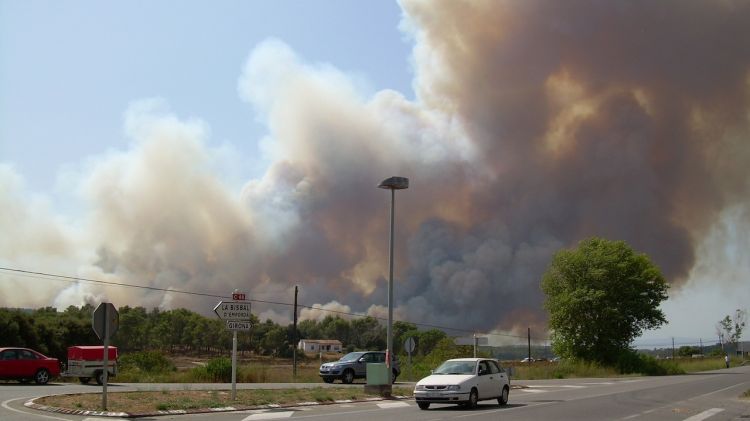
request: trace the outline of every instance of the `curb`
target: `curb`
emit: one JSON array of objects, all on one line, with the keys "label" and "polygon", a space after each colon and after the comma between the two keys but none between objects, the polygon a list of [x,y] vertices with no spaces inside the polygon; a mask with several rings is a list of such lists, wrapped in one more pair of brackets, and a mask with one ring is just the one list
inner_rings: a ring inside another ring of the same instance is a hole
[{"label": "curb", "polygon": [[[37,410],[70,415],[103,417],[136,418],[158,416],[215,413],[263,409],[273,409],[299,407],[331,405],[335,404],[358,403],[392,400],[404,400],[413,399],[413,397],[403,396],[393,396],[389,398],[374,397],[357,400],[340,400],[321,402],[304,402],[285,404],[273,404],[250,406],[234,406],[215,408],[207,408],[183,410],[166,410],[140,413],[120,412],[79,410],[55,407],[38,404],[34,401],[43,397],[38,397],[31,399],[24,403],[25,407]],[[78,394],[67,394],[70,395],[80,395]]]}]

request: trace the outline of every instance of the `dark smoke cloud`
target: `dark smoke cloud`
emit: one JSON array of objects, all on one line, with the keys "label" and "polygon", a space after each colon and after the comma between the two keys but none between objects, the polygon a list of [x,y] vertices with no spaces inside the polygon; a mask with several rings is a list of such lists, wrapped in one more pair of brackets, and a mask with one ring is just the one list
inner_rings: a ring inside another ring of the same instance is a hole
[{"label": "dark smoke cloud", "polygon": [[[389,90],[365,99],[347,75],[326,64],[307,64],[282,42],[272,39],[255,48],[239,80],[238,91],[268,126],[272,164],[262,179],[250,181],[239,196],[222,185],[212,170],[212,151],[202,145],[209,133],[202,124],[137,106],[129,112],[128,127],[135,144],[127,153],[102,160],[84,183],[92,207],[91,240],[99,255],[78,271],[88,275],[165,287],[225,293],[240,286],[253,298],[291,302],[293,285],[300,285],[300,301],[342,311],[385,315],[389,194],[374,186],[390,174],[410,177],[411,189],[397,193],[397,318],[476,330],[546,328],[539,281],[553,253],[591,235],[624,240],[652,257],[675,287],[684,284],[695,265],[698,247],[726,209],[747,206],[750,64],[750,3],[742,1],[635,1],[614,3],[597,1],[403,1],[403,28],[414,38],[415,102]],[[196,307],[195,300],[185,296],[132,293],[118,298],[130,304]],[[259,304],[254,310],[263,316],[289,321],[290,309]],[[306,310],[303,317],[319,317],[324,313]]]}]

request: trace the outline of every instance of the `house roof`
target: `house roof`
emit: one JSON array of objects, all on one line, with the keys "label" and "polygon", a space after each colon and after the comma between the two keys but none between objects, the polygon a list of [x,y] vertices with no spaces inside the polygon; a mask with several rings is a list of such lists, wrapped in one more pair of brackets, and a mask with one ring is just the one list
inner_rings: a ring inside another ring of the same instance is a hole
[{"label": "house roof", "polygon": [[341,343],[339,340],[321,339],[303,339],[301,340],[307,343],[328,344],[332,344],[330,345],[336,344],[341,345]]}]

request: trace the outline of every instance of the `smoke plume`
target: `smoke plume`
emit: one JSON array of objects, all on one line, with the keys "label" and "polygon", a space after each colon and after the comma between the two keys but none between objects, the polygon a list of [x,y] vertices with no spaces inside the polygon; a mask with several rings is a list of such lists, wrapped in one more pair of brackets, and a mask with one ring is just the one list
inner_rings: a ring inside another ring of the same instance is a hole
[{"label": "smoke plume", "polygon": [[[162,102],[137,102],[127,112],[125,126],[132,143],[128,150],[98,158],[80,185],[90,211],[82,239],[66,232],[64,223],[14,225],[13,218],[2,218],[3,228],[28,229],[38,243],[29,255],[40,255],[85,244],[87,260],[74,270],[80,276],[159,287],[224,294],[238,287],[259,300],[291,302],[293,286],[300,285],[300,302],[381,316],[386,305],[389,192],[375,188],[379,181],[394,174],[411,178],[410,188],[396,193],[396,317],[404,320],[485,331],[546,326],[539,283],[553,253],[591,235],[621,240],[650,255],[676,289],[685,283],[696,264],[696,250],[726,210],[747,208],[750,117],[750,3],[742,1],[636,1],[616,3],[593,1],[447,1],[404,0],[402,28],[413,40],[414,100],[389,89],[366,97],[348,75],[331,65],[306,62],[280,40],[269,40],[254,48],[239,77],[238,92],[268,128],[271,165],[261,178],[249,181],[241,192],[229,190],[217,175],[218,155],[205,145],[211,133],[206,122],[179,120]],[[190,296],[76,285],[58,295],[60,304],[88,294],[131,305],[210,308],[204,301]],[[288,322],[291,309],[258,303],[253,311]],[[737,229],[747,229],[747,211],[735,211]],[[29,260],[6,252],[6,262],[22,264]],[[14,292],[2,283],[3,303],[7,306]],[[317,319],[322,313],[309,309],[302,316]],[[27,217],[47,221],[51,217],[34,213]],[[2,187],[12,177],[2,171]]]}]

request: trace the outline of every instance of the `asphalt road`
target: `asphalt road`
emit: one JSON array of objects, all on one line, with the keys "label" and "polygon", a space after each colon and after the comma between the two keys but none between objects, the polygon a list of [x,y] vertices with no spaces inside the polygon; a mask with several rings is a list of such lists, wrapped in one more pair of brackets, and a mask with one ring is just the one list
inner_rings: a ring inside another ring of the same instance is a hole
[{"label": "asphalt road", "polygon": [[[149,419],[160,420],[205,421],[249,421],[287,418],[312,421],[351,420],[364,421],[397,419],[401,421],[422,420],[426,421],[456,419],[477,420],[670,420],[693,421],[739,420],[750,419],[750,401],[738,397],[750,387],[750,366],[725,370],[681,376],[627,378],[622,379],[574,379],[514,382],[527,388],[512,390],[509,406],[501,407],[494,401],[482,402],[476,410],[466,410],[451,406],[434,405],[427,411],[419,410],[413,401],[382,401],[362,403],[346,403],[267,410],[155,417]],[[79,420],[94,421],[102,418],[73,416],[35,411],[24,407],[23,402],[29,398],[49,394],[97,390],[97,386],[63,385],[36,386],[9,383],[0,385],[0,421]],[[204,385],[115,385],[111,391],[142,389],[192,388],[201,389]],[[275,385],[261,384],[242,387],[288,387],[291,385]],[[226,387],[226,385],[206,385],[212,387]]]}]

